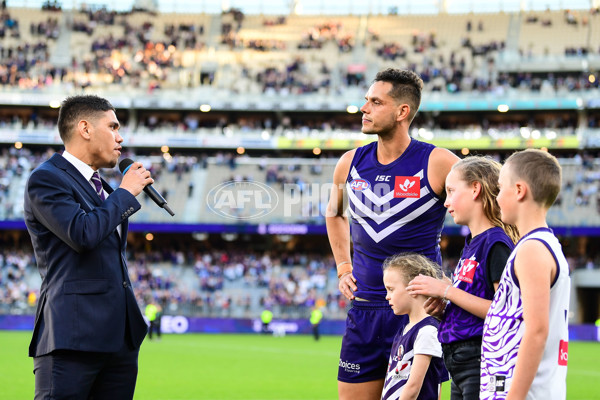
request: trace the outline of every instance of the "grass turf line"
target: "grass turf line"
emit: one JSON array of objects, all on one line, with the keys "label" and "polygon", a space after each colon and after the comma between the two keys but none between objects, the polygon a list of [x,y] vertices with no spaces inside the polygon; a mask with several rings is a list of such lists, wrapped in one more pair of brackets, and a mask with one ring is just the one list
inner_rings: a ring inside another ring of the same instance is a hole
[{"label": "grass turf line", "polygon": [[[337,368],[341,336],[322,336],[318,343],[309,335],[289,335],[281,338],[264,335],[208,334],[189,334],[185,335],[163,335],[162,341],[145,341],[140,352],[138,381],[135,400],[293,400],[298,399],[325,400],[337,398]],[[27,355],[31,332],[0,331],[0,352],[4,358],[0,366],[0,400],[32,399],[34,391],[34,377],[32,371],[32,361]],[[597,399],[600,392],[600,371],[597,367],[597,361],[600,357],[600,343],[584,342],[569,342],[568,391],[567,396],[569,400],[588,400]],[[449,400],[449,384],[444,384],[442,399]]]}]

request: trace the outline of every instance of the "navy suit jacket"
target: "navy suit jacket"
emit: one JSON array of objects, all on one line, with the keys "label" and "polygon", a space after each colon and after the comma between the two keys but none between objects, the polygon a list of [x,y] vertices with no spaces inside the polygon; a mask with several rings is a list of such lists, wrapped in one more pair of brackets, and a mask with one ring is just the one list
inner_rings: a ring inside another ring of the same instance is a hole
[{"label": "navy suit jacket", "polygon": [[[104,189],[110,194],[104,202],[76,168],[59,154],[55,154],[33,171],[27,183],[24,202],[25,222],[32,241],[38,267],[42,280],[29,356],[35,357],[44,355],[58,349],[94,352],[118,352],[126,341],[135,348],[139,348],[147,332],[147,327],[136,301],[127,272],[125,251],[128,228],[127,218],[142,207],[129,191],[119,188],[114,190],[103,180]],[[121,236],[115,229],[121,225]]]}]

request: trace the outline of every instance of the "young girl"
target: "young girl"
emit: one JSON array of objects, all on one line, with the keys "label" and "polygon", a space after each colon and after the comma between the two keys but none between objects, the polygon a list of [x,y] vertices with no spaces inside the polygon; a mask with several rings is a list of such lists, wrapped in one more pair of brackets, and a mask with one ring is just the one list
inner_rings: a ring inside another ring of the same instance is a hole
[{"label": "young girl", "polygon": [[498,181],[501,165],[488,157],[468,157],[455,164],[446,179],[446,188],[447,196],[445,205],[457,224],[466,225],[471,230],[453,275],[452,283],[424,276],[417,277],[407,286],[408,293],[431,296],[425,305],[427,312],[441,317],[438,337],[442,345],[444,361],[452,379],[451,388],[451,400],[479,400],[481,345],[484,319],[489,308],[508,258],[518,237],[516,228],[504,224],[500,218],[500,211],[496,198],[498,191]]},{"label": "young girl", "polygon": [[395,335],[392,347],[381,400],[410,399],[438,400],[440,390],[440,383],[449,379],[441,358],[442,350],[437,337],[438,321],[426,313],[424,306],[427,297],[421,295],[413,296],[409,295],[406,290],[407,283],[417,276],[422,275],[436,279],[442,276],[439,266],[428,258],[415,253],[405,253],[387,258],[383,266],[383,280],[387,293],[386,297],[395,315],[408,314],[409,323]]}]

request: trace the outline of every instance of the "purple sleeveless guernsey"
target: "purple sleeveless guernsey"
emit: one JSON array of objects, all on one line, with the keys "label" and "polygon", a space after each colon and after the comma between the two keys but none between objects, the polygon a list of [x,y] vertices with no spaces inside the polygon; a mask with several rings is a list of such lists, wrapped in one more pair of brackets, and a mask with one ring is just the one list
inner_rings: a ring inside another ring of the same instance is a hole
[{"label": "purple sleeveless guernsey", "polygon": [[[438,400],[439,384],[448,380],[448,374],[441,356],[442,352],[439,343],[434,344],[431,339],[435,340],[438,321],[434,318],[429,316],[414,325],[404,335],[401,329],[394,338],[383,388],[382,400],[396,400],[400,397],[401,393],[409,378],[416,354],[423,354],[432,356],[431,360],[420,391],[417,400]],[[426,335],[431,334],[431,338],[423,338],[421,346],[416,348],[415,343],[420,335]],[[429,328],[429,332],[424,331]]]},{"label": "purple sleeveless guernsey", "polygon": [[385,301],[386,291],[383,284],[382,263],[389,256],[404,252],[418,252],[441,264],[439,244],[445,213],[443,202],[435,193],[429,184],[427,169],[430,154],[435,146],[412,139],[410,144],[401,156],[390,164],[384,165],[377,160],[377,141],[358,148],[352,161],[346,185],[349,202],[350,227],[353,245],[353,273],[357,281],[358,290],[353,295],[371,301]]},{"label": "purple sleeveless guernsey", "polygon": [[[493,245],[498,242],[504,243],[512,250],[514,246],[513,242],[500,227],[493,227],[472,238],[470,242],[466,241],[461,257],[453,274],[453,286],[478,297],[492,300],[494,295],[493,288],[488,288],[486,283],[487,265],[487,257]],[[482,338],[484,320],[466,311],[450,302],[447,306],[442,320],[440,324],[438,337],[441,343],[447,344],[452,342],[474,338]]]}]

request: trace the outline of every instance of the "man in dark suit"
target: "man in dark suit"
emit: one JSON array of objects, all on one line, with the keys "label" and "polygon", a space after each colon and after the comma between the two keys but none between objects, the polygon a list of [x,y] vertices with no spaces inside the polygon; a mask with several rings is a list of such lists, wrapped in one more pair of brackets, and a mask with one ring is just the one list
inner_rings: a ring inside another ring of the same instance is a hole
[{"label": "man in dark suit", "polygon": [[107,100],[96,96],[76,96],[65,99],[59,112],[58,129],[65,148],[63,154],[56,154],[33,171],[27,183],[24,202],[25,220],[32,242],[42,281],[29,355],[34,358],[35,399],[132,399],[136,381],[139,348],[147,332],[147,326],[136,302],[127,271],[125,252],[129,216],[142,208],[136,198],[146,185],[153,183],[150,173],[139,163],[133,163],[123,178],[120,187],[114,190],[98,175],[99,168],[112,168],[117,164],[123,139],[118,132],[120,126],[113,107]]}]

